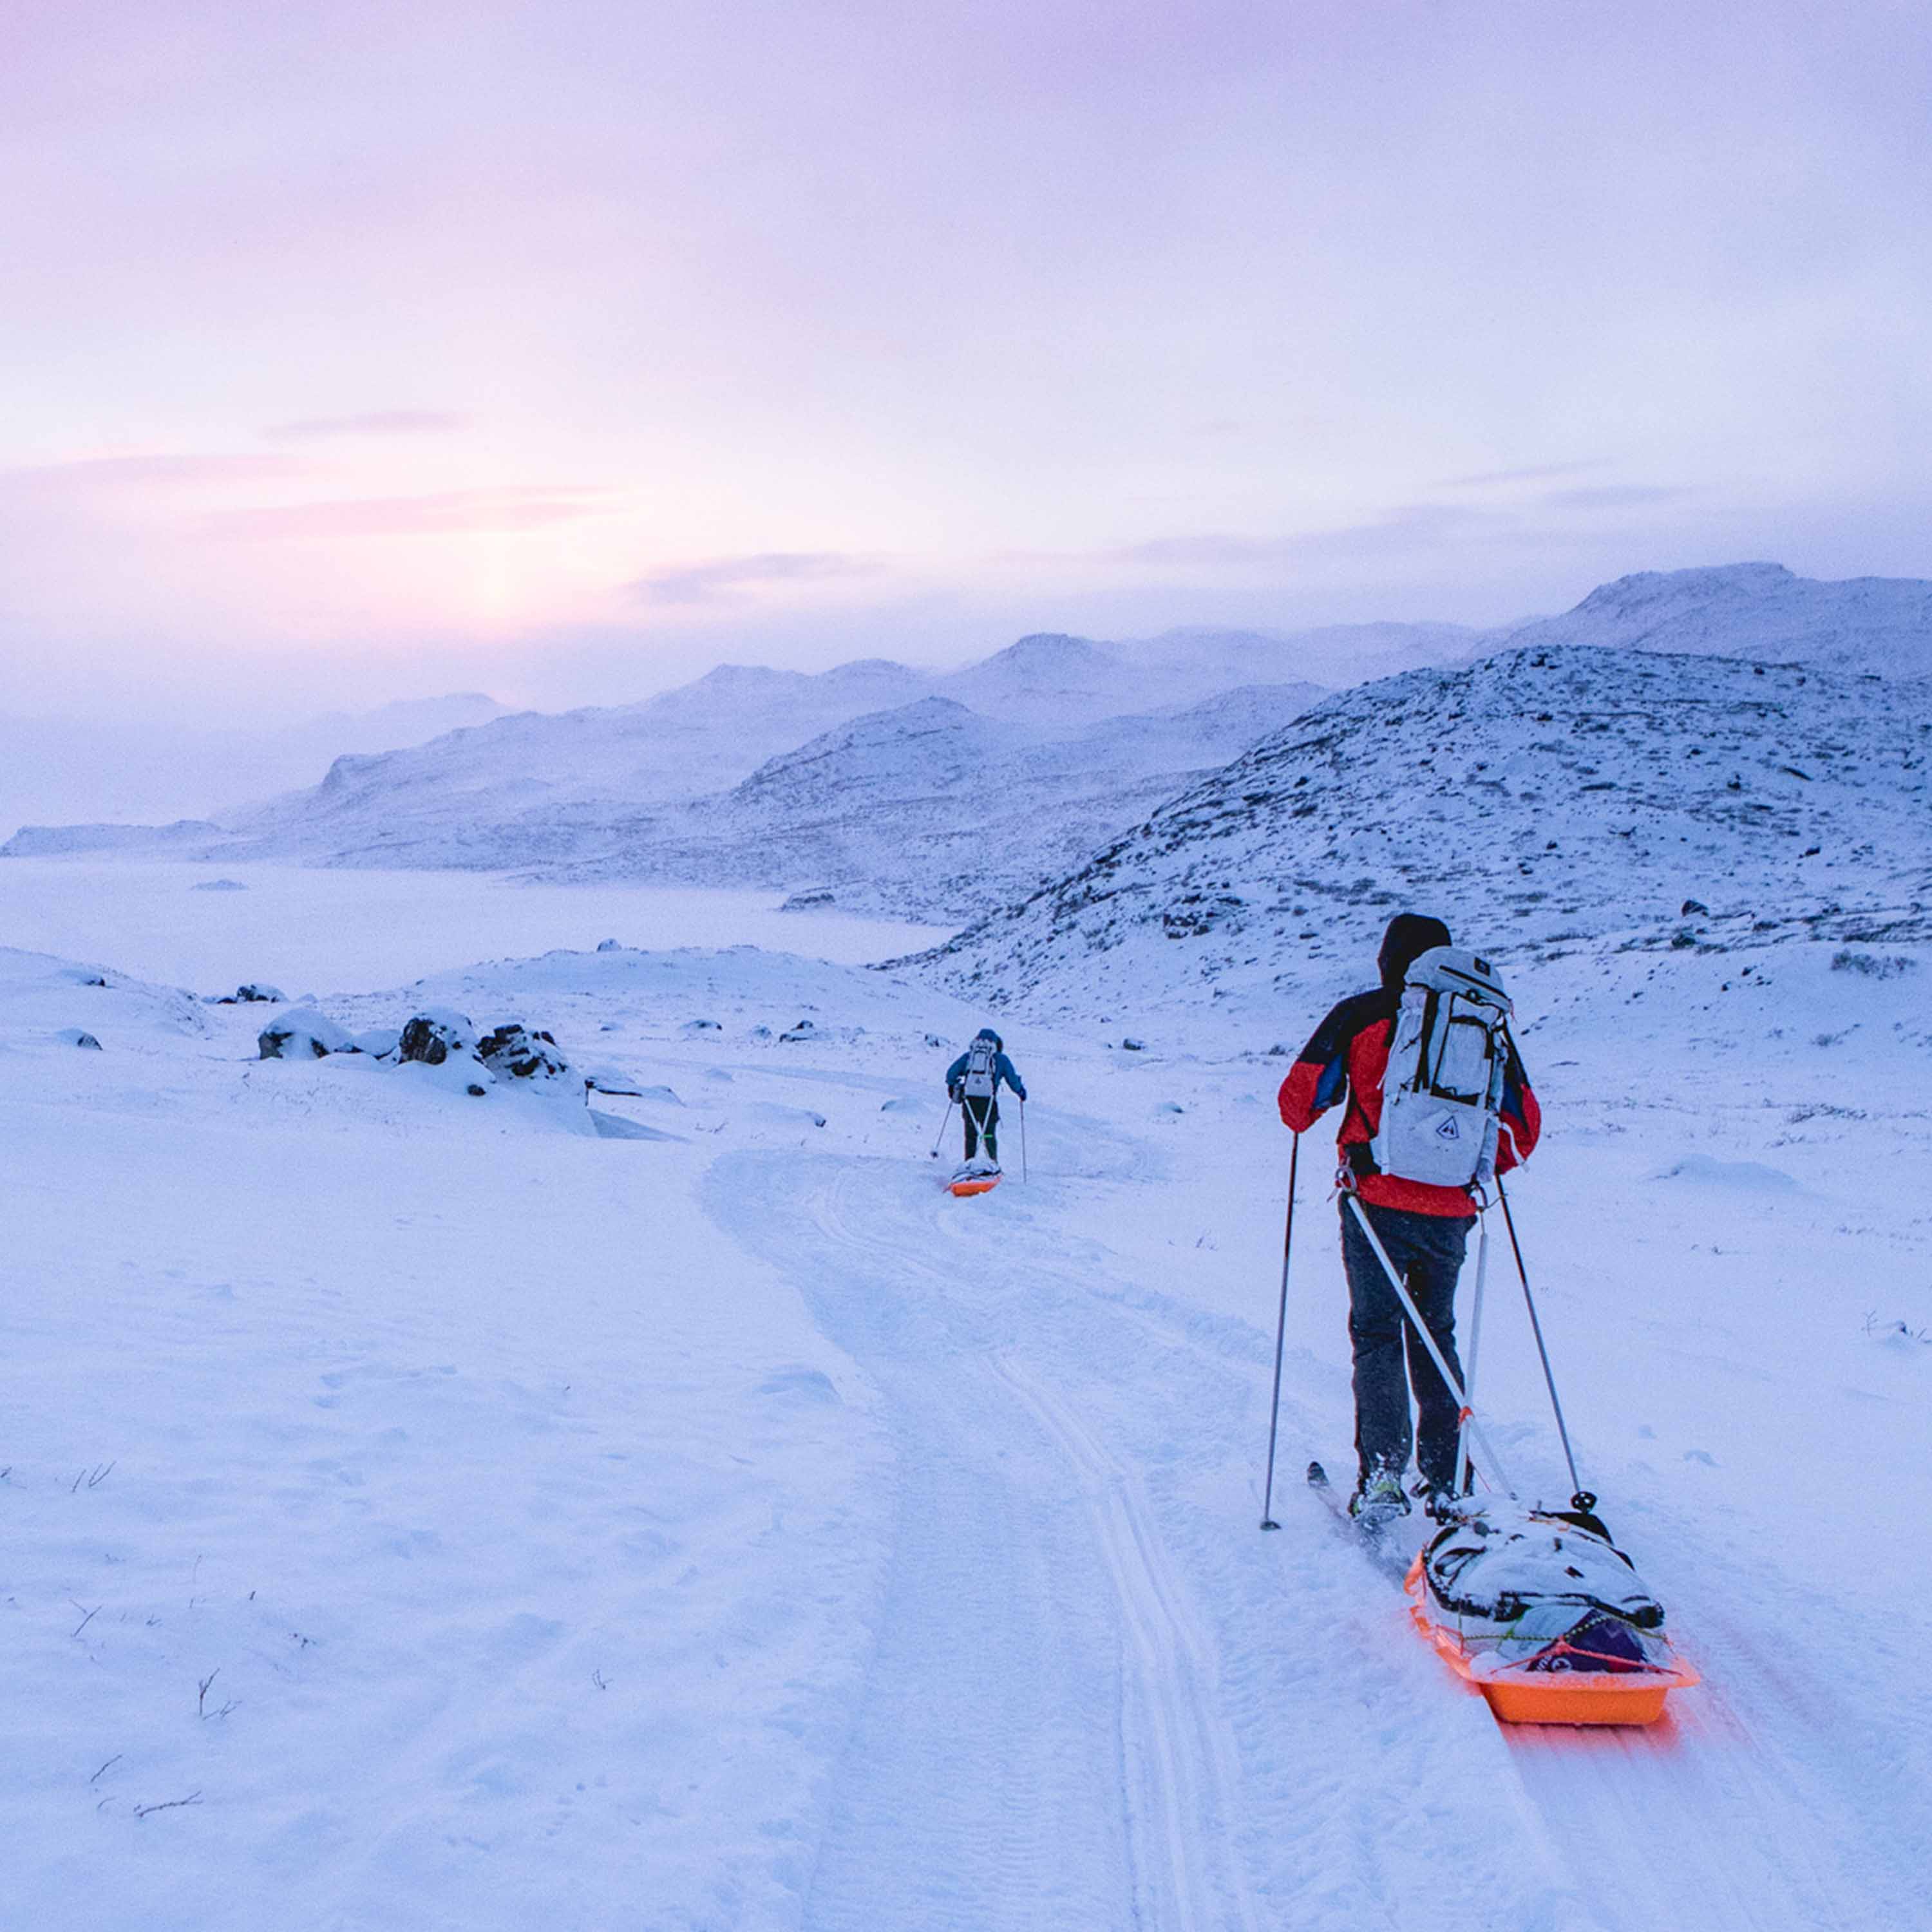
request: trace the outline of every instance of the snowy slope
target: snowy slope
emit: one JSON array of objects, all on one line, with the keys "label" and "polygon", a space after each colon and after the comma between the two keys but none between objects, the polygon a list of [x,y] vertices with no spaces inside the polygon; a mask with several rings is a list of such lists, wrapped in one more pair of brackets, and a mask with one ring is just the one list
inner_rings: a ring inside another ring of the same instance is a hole
[{"label": "snowy slope", "polygon": [[1180,710],[1054,728],[986,717],[938,696],[853,721],[767,763],[732,791],[621,827],[610,854],[565,872],[568,878],[670,880],[827,889],[842,907],[964,919],[1024,893],[1076,861],[1120,824],[1146,812],[1190,781],[1302,712],[1322,693],[1306,686],[1244,688]]},{"label": "snowy slope", "polygon": [[[1244,686],[1306,682],[1288,642],[1202,632],[1177,635],[1142,648],[1046,634],[1026,638],[983,662],[950,674],[927,674],[884,660],[860,660],[816,675],[733,664],[638,704],[505,716],[400,750],[339,758],[319,784],[248,809],[214,813],[221,830],[207,835],[157,827],[145,843],[239,860],[293,859],[307,862],[499,868],[594,862],[629,848],[652,812],[730,790],[771,760],[856,718],[934,697],[963,704],[1016,730],[1059,732],[1101,721],[1195,704]],[[36,825],[2,848],[10,855],[138,848],[140,834],[105,836],[94,825]]]},{"label": "snowy slope", "polygon": [[71,833],[97,832],[92,842],[72,836],[64,849],[106,847],[106,828],[134,828],[163,817],[209,818],[312,780],[338,756],[408,747],[501,714],[502,707],[483,694],[464,693],[251,728],[219,728],[203,716],[189,722],[158,719],[146,724],[84,723],[73,719],[0,718],[0,838],[23,823],[60,824],[83,816],[95,824],[65,827]]},{"label": "snowy slope", "polygon": [[[637,1091],[597,1101],[599,1132],[356,1060],[257,1061],[258,1017],[48,958],[0,953],[0,1124],[12,1191],[0,1276],[0,1352],[12,1369],[0,1494],[8,1550],[0,1675],[12,1907],[21,1924],[237,1932],[275,1924],[481,1932],[624,1925],[961,1932],[1432,1925],[1444,1932],[1876,1932],[1921,1916],[1932,1713],[1914,1631],[1932,1573],[1917,1524],[1932,1508],[1925,1202],[1871,1177],[1927,1172],[1922,1042],[1901,1053],[1893,1027],[1924,1013],[1921,973],[1833,970],[1830,943],[1786,949],[1748,1004],[1720,996],[1725,955],[1624,953],[1612,1004],[1586,952],[1528,968],[1520,985],[1551,1129],[1514,1196],[1585,1470],[1706,1680],[1660,1732],[1635,1737],[1508,1733],[1415,1637],[1394,1594],[1293,1478],[1308,1454],[1346,1455],[1350,1399],[1333,1226],[1306,1173],[1288,1300],[1278,1536],[1256,1534],[1281,1251],[1284,1135],[1268,1115],[1277,1063],[1208,1055],[1198,1027],[1163,1054],[1009,1029],[1031,1090],[1030,1180],[958,1204],[933,1184],[939,1070],[980,1014],[915,984],[755,951],[552,952],[326,1004],[346,1024],[387,1026],[426,1001],[541,1024]],[[1533,1494],[1564,1481],[1523,1322],[1499,1299],[1485,1324],[1484,1398],[1500,1448]],[[1815,1047],[1819,1006],[1842,985],[1855,1031]]]},{"label": "snowy slope", "polygon": [[926,962],[953,990],[1043,1012],[1123,1012],[1162,1002],[1262,998],[1280,976],[1299,977],[1339,957],[1372,958],[1375,932],[1395,909],[1430,910],[1505,961],[1580,944],[1747,949],[1804,935],[1886,944],[1932,936],[1932,719],[1922,688],[1727,659],[1570,649],[1512,650],[1456,671],[1418,670],[1336,697],[1176,798],[1058,884],[970,928]]},{"label": "snowy slope", "polygon": [[1912,678],[1932,673],[1932,582],[1870,578],[1826,582],[1801,578],[1775,562],[1752,562],[1713,568],[1636,574],[1598,587],[1570,613],[1518,626],[1508,638],[1510,646],[1589,644],[1747,658],[1766,662],[1798,662],[1845,673]]},{"label": "snowy slope", "polygon": [[[962,922],[1062,872],[1115,830],[1302,711],[1322,694],[1312,685],[1244,687],[1154,714],[1094,718],[1055,683],[1057,656],[1010,658],[980,695],[1025,686],[1033,696],[988,717],[937,694],[840,723],[792,748],[812,713],[800,686],[837,708],[898,682],[888,668],[858,667],[833,682],[734,671],[631,712],[512,718],[406,755],[339,760],[317,792],[266,808],[242,833],[188,824],[141,835],[122,829],[29,829],[4,848],[14,858],[105,850],[203,856],[230,866],[287,855],[334,865],[538,869],[558,879],[832,889],[841,907]],[[778,740],[788,747],[728,788],[689,797],[690,787],[742,766],[759,747]],[[574,729],[583,741],[568,776],[539,781]]]},{"label": "snowy slope", "polygon": [[1195,627],[1178,628],[1153,638],[1120,647],[1140,674],[1155,677],[1178,674],[1196,689],[1267,680],[1306,680],[1336,688],[1425,666],[1462,663],[1498,646],[1508,630],[1481,630],[1450,623],[1385,622],[1323,626],[1290,632],[1225,632]]},{"label": "snowy slope", "polygon": [[581,826],[607,824],[613,808],[685,800],[733,782],[811,731],[916,691],[923,680],[898,666],[866,662],[815,676],[753,668],[722,666],[694,683],[631,706],[587,708],[562,714],[524,713],[446,736],[406,753],[338,760],[320,785],[233,820],[238,856],[308,856],[364,863],[518,866],[572,854],[579,848]]}]

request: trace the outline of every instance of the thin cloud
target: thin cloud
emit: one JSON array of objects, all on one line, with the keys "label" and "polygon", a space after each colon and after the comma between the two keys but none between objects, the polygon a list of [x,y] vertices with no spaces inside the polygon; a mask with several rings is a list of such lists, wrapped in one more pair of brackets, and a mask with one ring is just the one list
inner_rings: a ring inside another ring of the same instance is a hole
[{"label": "thin cloud", "polygon": [[209,519],[206,526],[214,534],[246,538],[283,538],[438,536],[525,531],[595,515],[614,508],[611,490],[580,486],[514,486],[441,493],[410,497],[335,500],[265,507],[231,512]]},{"label": "thin cloud", "polygon": [[466,428],[472,418],[456,412],[424,410],[394,410],[340,416],[301,420],[273,426],[262,432],[266,440],[279,442],[307,442],[338,438],[389,437],[450,434]]},{"label": "thin cloud", "polygon": [[879,567],[876,560],[841,553],[765,553],[708,560],[656,571],[627,586],[634,595],[650,603],[693,604],[723,601],[734,592],[772,584],[805,582],[874,574]]},{"label": "thin cloud", "polygon": [[1280,567],[1324,557],[1385,556],[1422,548],[1496,524],[1497,514],[1462,506],[1418,505],[1396,507],[1370,522],[1326,530],[1263,538],[1226,533],[1205,533],[1149,540],[1110,553],[1109,561],[1132,565],[1186,568]]},{"label": "thin cloud", "polygon": [[1435,487],[1454,489],[1481,488],[1552,480],[1564,476],[1583,473],[1606,466],[1611,458],[1600,458],[1498,470],[1445,479]]},{"label": "thin cloud", "polygon": [[1613,509],[1644,506],[1680,499],[1693,493],[1682,487],[1632,484],[1562,490],[1548,494],[1542,500],[1550,506],[1572,510]]},{"label": "thin cloud", "polygon": [[299,472],[304,466],[298,458],[260,453],[228,454],[168,453],[83,459],[0,471],[0,479],[14,485],[86,490],[98,488],[196,487],[279,478]]}]

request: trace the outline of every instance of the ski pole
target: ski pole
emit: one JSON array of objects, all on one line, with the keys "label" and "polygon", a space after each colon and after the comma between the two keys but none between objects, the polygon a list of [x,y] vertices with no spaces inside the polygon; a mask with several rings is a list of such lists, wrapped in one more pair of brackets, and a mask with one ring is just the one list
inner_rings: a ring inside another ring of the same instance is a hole
[{"label": "ski pole", "polygon": [[955,1102],[949,1097],[949,1104],[940,1130],[928,1157],[938,1158],[948,1126]]},{"label": "ski pole", "polygon": [[[1486,1213],[1479,1221],[1479,1244],[1468,1348],[1465,1363],[1465,1388],[1472,1403],[1478,1358],[1490,1234]],[[1458,1452],[1456,1490],[1457,1496],[1467,1495],[1470,1487],[1470,1470],[1466,1432],[1459,1425]]]},{"label": "ski pole", "polygon": [[1478,1422],[1463,1385],[1450,1369],[1442,1349],[1424,1322],[1402,1276],[1395,1268],[1354,1192],[1349,1192],[1345,1198],[1385,1273],[1405,1313],[1457,1405],[1460,1424],[1472,1434],[1486,1465],[1514,1500],[1516,1493],[1503,1473],[1500,1462]]},{"label": "ski pole", "polygon": [[1572,1507],[1587,1513],[1594,1510],[1597,1499],[1594,1494],[1585,1490],[1581,1484],[1541,1328],[1507,1196],[1498,1176],[1497,1188],[1552,1408],[1573,1487]]},{"label": "ski pole", "polygon": [[1259,1527],[1264,1532],[1279,1529],[1280,1525],[1272,1519],[1270,1510],[1272,1484],[1276,1460],[1280,1395],[1283,1359],[1286,1314],[1295,1200],[1300,1134],[1295,1133],[1292,1142],[1285,1229],[1270,1416],[1263,1515]]},{"label": "ski pole", "polygon": [[1024,1099],[1022,1097],[1018,1102],[1020,1135],[1022,1144],[1023,1184],[1028,1180]]}]

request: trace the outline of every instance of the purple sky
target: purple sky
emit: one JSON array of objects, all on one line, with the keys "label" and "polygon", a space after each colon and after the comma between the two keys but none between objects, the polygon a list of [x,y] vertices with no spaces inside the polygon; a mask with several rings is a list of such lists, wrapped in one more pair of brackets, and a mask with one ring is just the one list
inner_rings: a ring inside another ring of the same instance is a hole
[{"label": "purple sky", "polygon": [[178,710],[208,691],[249,715],[473,686],[542,705],[635,697],[722,656],[817,665],[861,654],[952,661],[1034,628],[1142,634],[1180,622],[1275,627],[1377,616],[1500,619],[1562,606],[1624,570],[1771,556],[1811,574],[1932,574],[1931,21],[1920,0],[1822,8],[1810,0],[908,0],[231,4],[230,0],[9,0],[0,25],[0,710]]}]

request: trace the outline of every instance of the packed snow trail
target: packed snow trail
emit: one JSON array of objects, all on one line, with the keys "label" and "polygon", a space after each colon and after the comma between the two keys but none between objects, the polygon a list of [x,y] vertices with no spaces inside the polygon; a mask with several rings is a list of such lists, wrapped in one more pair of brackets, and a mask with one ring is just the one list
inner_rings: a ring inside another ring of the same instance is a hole
[{"label": "packed snow trail", "polygon": [[1150,1932],[1252,1932],[1284,1923],[1322,1929],[1400,1924],[1426,1906],[1436,1924],[1475,1931],[1498,1909],[1516,1924],[1593,1928],[1522,1796],[1486,1712],[1456,1697],[1402,1634],[1391,1597],[1303,1498],[1284,1537],[1256,1534],[1247,1490],[1258,1335],[1149,1292],[1124,1293],[1070,1244],[945,1196],[928,1172],[880,1162],[751,1153],[721,1160],[706,1184],[711,1212],[742,1241],[792,1276],[824,1330],[878,1385],[898,1456],[895,1542],[879,1601],[874,1655],[849,1744],[831,1783],[802,1919],[808,1932],[885,1925],[943,1928],[1147,1927]]},{"label": "packed snow trail", "polygon": [[1211,1652],[1176,1594],[1143,1502],[1065,1406],[999,1347],[993,1328],[952,1304],[948,1274],[877,1232],[866,1198],[879,1170],[838,1163],[808,1199],[813,1232],[843,1252],[839,1279],[812,1298],[835,1340],[867,1342],[865,1364],[892,1402],[905,1453],[884,1628],[806,1909],[806,1924],[827,1931],[900,1922],[931,1928],[1106,1924],[1115,1916],[1119,1875],[1129,1875],[1132,1923],[1156,1929],[1257,1924],[1226,1829],[1234,1749],[1186,1691]]},{"label": "packed snow trail", "polygon": [[[1685,1640],[1713,1682],[1679,1698],[1676,1719],[1649,1734],[1504,1729],[1408,1631],[1401,1603],[1293,1480],[1280,1489],[1281,1536],[1256,1535],[1254,1456],[1265,1428],[1267,1335],[1160,1290],[1126,1285],[1100,1251],[1061,1232],[1055,1180],[963,1204],[909,1164],[748,1154],[722,1162],[706,1185],[713,1216],[794,1280],[824,1330],[877,1384],[897,1454],[896,1530],[864,1699],[830,1791],[802,1923],[812,1932],[862,1925],[1337,1928],[1429,1922],[1450,1932],[1505,1926],[1635,1932],[1694,1922],[1718,1932],[1870,1932],[1911,1922],[1916,1801],[1846,1777],[1828,1685],[1759,1667],[1785,1579],[1731,1572],[1747,1605],[1733,1636],[1673,1587]],[[1305,1445],[1333,1450],[1346,1412],[1334,1372],[1290,1352],[1282,1426],[1289,1478]],[[1147,1150],[1090,1137],[1036,1163],[1064,1174],[1084,1160],[1088,1187],[1154,1181]],[[1708,1532],[1651,1518],[1636,1540],[1666,1572],[1697,1562]]]}]

